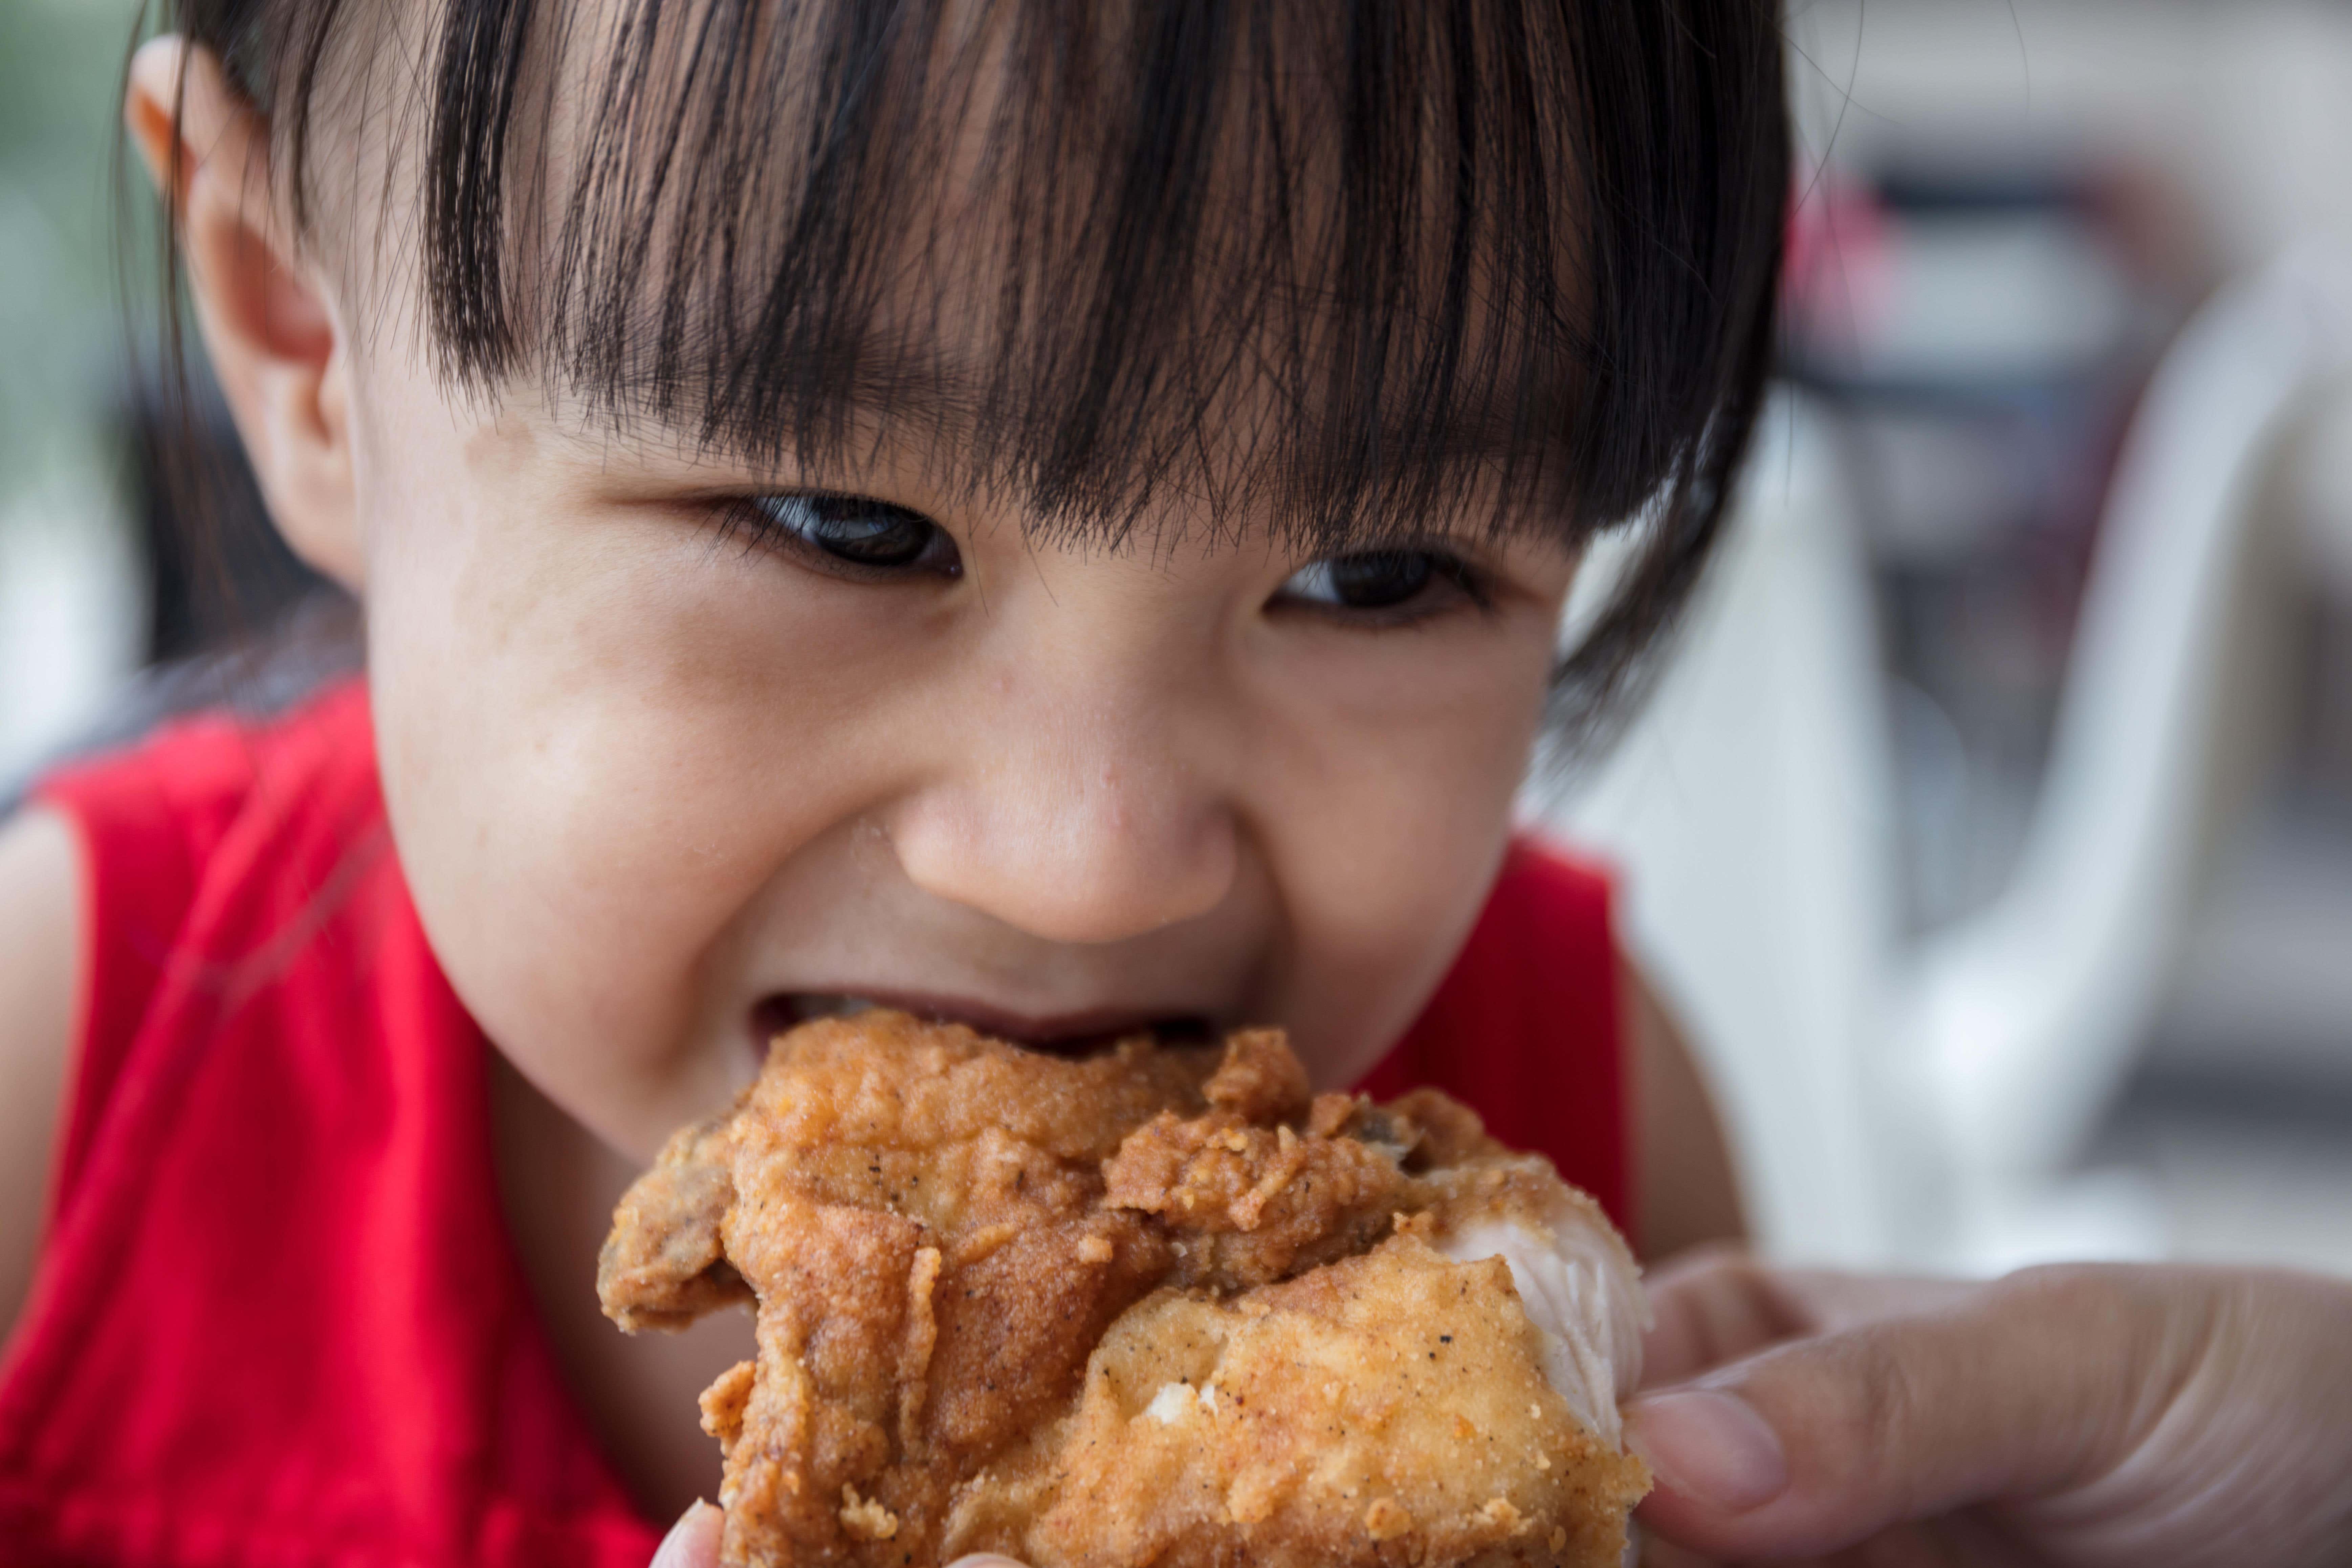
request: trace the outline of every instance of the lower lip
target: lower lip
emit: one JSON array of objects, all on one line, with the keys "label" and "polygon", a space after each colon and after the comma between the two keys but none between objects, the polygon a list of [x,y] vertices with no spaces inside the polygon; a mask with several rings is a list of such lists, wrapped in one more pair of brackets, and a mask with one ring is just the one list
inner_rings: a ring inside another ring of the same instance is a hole
[{"label": "lower lip", "polygon": [[[1106,1051],[1123,1040],[1149,1034],[1161,1045],[1204,1045],[1215,1037],[1211,1021],[1198,1016],[1169,1016],[1114,1029],[1035,1037],[993,1029],[949,1011],[914,1012],[936,1023],[962,1024],[987,1037],[1005,1039],[1024,1048],[1061,1057],[1084,1058]],[[807,996],[785,995],[766,998],[753,1007],[751,1018],[751,1045],[763,1060],[772,1039],[801,1024],[824,1016],[850,1016],[876,1005],[853,999],[847,1006],[817,1004]]]}]

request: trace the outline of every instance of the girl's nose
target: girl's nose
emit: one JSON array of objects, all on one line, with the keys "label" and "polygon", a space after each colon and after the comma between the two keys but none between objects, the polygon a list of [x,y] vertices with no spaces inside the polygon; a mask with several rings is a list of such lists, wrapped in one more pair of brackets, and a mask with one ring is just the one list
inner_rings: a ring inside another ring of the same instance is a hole
[{"label": "girl's nose", "polygon": [[889,825],[898,858],[908,878],[927,892],[976,910],[1041,939],[1067,943],[1112,943],[1204,915],[1228,897],[1238,873],[1238,835],[1231,809],[1182,759],[1139,744],[1136,727],[1115,722],[1072,726],[1008,725],[996,744],[984,736],[965,765],[901,804]]}]

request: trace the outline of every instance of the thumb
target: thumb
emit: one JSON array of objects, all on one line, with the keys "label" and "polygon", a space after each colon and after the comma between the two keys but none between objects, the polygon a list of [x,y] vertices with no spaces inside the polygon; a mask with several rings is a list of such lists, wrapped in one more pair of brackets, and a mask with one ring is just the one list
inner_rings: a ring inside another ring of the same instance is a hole
[{"label": "thumb", "polygon": [[721,1510],[704,1501],[697,1500],[669,1531],[654,1556],[650,1568],[714,1568],[719,1561],[725,1517]]},{"label": "thumb", "polygon": [[1932,1519],[1978,1502],[2051,1497],[2116,1469],[2190,1379],[2212,1339],[2211,1305],[2178,1279],[2123,1269],[2036,1270],[1969,1293],[1955,1305],[1787,1344],[1631,1405],[1628,1436],[1659,1479],[1642,1517],[1654,1531],[1706,1553],[1734,1559],[1822,1554],[1841,1551],[1897,1523]]}]

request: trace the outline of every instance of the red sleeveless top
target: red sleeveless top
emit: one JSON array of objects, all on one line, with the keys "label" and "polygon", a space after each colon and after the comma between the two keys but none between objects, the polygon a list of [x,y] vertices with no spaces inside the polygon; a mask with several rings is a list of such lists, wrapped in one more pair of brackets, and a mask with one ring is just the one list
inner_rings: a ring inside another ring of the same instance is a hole
[{"label": "red sleeveless top", "polygon": [[[505,1233],[494,1180],[483,1037],[442,976],[409,900],[384,826],[364,691],[354,682],[266,727],[207,717],[170,727],[133,751],[60,774],[39,793],[78,824],[87,857],[90,972],[44,1253],[30,1298],[0,1363],[0,1556],[14,1564],[274,1565],[575,1564],[645,1568],[659,1535],[630,1505],[560,1379]],[[1622,1218],[1627,1186],[1613,947],[1602,879],[1524,846],[1515,851],[1465,953],[1421,1021],[1369,1082],[1381,1094],[1433,1082],[1475,1104],[1506,1141],[1542,1150]]]}]

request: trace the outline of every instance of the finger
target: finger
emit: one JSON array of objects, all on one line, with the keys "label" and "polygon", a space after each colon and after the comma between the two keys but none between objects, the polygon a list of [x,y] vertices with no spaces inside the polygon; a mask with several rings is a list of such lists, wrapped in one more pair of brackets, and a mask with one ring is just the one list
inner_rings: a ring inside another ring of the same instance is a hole
[{"label": "finger", "polygon": [[718,1563],[725,1517],[721,1510],[705,1501],[697,1500],[671,1529],[654,1555],[650,1568],[711,1568]]},{"label": "finger", "polygon": [[1685,1254],[1654,1271],[1644,1283],[1655,1321],[1645,1342],[1643,1384],[1646,1389],[1687,1381],[1719,1366],[1794,1339],[1948,1306],[1978,1288],[1963,1282],[1774,1268],[1735,1247],[1708,1247]]},{"label": "finger", "polygon": [[1643,1287],[1654,1318],[1643,1346],[1643,1385],[1659,1386],[1683,1382],[1714,1367],[1810,1331],[1810,1321],[1801,1314],[1801,1304],[1781,1291],[1776,1276],[1738,1247],[1720,1246],[1694,1249],[1650,1271]]},{"label": "finger", "polygon": [[1638,1399],[1629,1410],[1630,1436],[1660,1480],[1643,1514],[1649,1525],[1704,1552],[1737,1559],[1835,1552],[1901,1521],[1930,1519],[1979,1500],[2045,1496],[2121,1462],[2145,1417],[2189,1376],[2211,1322],[2196,1300],[2152,1300],[2115,1270],[2042,1271],[1973,1293],[1959,1307],[1880,1321],[1776,1348],[1684,1386]]}]

